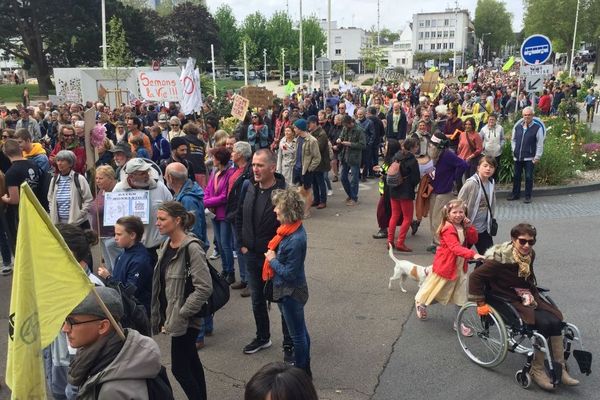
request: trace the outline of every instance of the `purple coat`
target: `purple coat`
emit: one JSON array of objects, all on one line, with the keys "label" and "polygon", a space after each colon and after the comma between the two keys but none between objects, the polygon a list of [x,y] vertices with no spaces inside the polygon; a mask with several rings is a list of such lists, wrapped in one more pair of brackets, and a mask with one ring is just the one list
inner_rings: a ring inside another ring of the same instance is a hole
[{"label": "purple coat", "polygon": [[204,193],[204,207],[214,209],[215,220],[220,221],[225,220],[229,177],[234,173],[234,169],[230,165],[227,170],[226,170],[219,176],[216,191],[214,181],[217,170],[215,169],[210,175],[210,177]]},{"label": "purple coat", "polygon": [[453,187],[454,182],[457,178],[462,176],[469,166],[467,162],[459,158],[454,152],[449,149],[445,149],[441,154],[435,167],[435,177],[432,183],[433,189],[433,193],[438,194],[443,194],[451,192]]}]

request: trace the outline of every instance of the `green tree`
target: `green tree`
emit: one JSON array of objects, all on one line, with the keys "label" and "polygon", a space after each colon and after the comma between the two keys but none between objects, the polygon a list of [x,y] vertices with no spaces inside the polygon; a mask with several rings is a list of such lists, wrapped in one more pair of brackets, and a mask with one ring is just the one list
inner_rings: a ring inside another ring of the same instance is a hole
[{"label": "green tree", "polygon": [[218,28],[216,23],[212,16],[204,5],[197,5],[187,2],[176,5],[168,18],[178,22],[170,24],[169,28],[171,37],[176,47],[176,54],[180,57],[186,57],[190,56],[196,58],[197,62],[201,64],[211,59],[211,53],[210,44],[214,45],[216,54],[220,49],[220,44],[218,34]]},{"label": "green tree", "polygon": [[246,49],[247,67],[249,71],[254,69],[262,63],[259,59],[259,51],[258,47],[253,39],[249,35],[244,34],[240,39],[239,46],[237,64],[242,68],[244,64],[244,42],[246,45]]},{"label": "green tree", "polygon": [[[278,71],[282,69],[281,49],[285,48],[288,53],[290,46],[297,42],[297,32],[293,30],[293,25],[292,21],[287,13],[280,11],[276,11],[267,23],[267,33],[269,45],[267,49],[267,61],[270,65],[276,62]],[[287,53],[285,58],[289,60],[289,56]]]},{"label": "green tree", "polygon": [[491,55],[493,51],[499,54],[503,45],[513,43],[514,37],[512,29],[512,15],[506,10],[506,6],[504,2],[499,0],[478,0],[475,12],[475,18],[474,23],[476,36],[483,39],[484,47],[484,51]]},{"label": "green tree", "polygon": [[107,32],[107,62],[110,67],[124,67],[133,65],[134,60],[129,49],[127,40],[121,19],[116,16],[113,16],[108,23]]},{"label": "green tree", "polygon": [[[249,62],[253,65],[262,65],[262,49],[269,48],[269,38],[267,34],[267,19],[258,11],[247,16],[242,23],[240,30],[241,37],[246,37],[247,45],[247,54]],[[248,39],[250,39],[255,47],[251,53],[248,46],[250,42]],[[242,39],[240,39],[240,46],[242,46]]]},{"label": "green tree", "polygon": [[[326,37],[320,26],[319,20],[314,16],[310,17],[302,21],[303,33],[303,54],[304,66],[306,70],[310,70],[312,67],[312,46],[315,45],[315,58],[319,58],[325,48],[326,42]],[[298,40],[294,43],[298,44]]]},{"label": "green tree", "polygon": [[232,9],[229,5],[223,4],[217,10],[214,17],[218,30],[218,35],[221,46],[221,50],[218,57],[220,61],[224,63],[227,68],[234,63],[238,57],[240,37],[240,33],[237,27],[235,18]]},{"label": "green tree", "polygon": [[[565,52],[570,51],[573,37],[577,0],[525,0],[524,33],[526,37],[535,34],[541,34],[546,35],[552,42],[554,52]],[[582,10],[580,9],[580,17],[584,16]],[[597,14],[596,17],[596,25],[597,23]],[[586,4],[585,0],[582,3]]]},{"label": "green tree", "polygon": [[384,50],[380,47],[375,44],[376,38],[371,37],[366,45],[361,48],[360,52],[360,56],[364,64],[366,71],[370,71],[374,73],[374,76],[378,72],[382,65],[382,59],[385,57]]}]

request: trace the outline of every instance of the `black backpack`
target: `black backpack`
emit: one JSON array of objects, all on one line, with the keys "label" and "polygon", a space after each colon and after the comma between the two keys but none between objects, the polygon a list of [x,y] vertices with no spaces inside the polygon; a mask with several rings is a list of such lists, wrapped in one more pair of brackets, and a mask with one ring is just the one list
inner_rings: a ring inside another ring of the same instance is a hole
[{"label": "black backpack", "polygon": [[135,290],[135,286],[126,286],[121,282],[111,282],[106,284],[120,293],[123,306],[124,314],[120,321],[123,328],[130,328],[136,330],[142,335],[150,337],[151,335],[150,323],[144,305],[139,302],[133,294]]},{"label": "black backpack", "polygon": [[[198,317],[205,317],[213,314],[224,306],[229,301],[230,295],[230,291],[228,282],[224,278],[207,260],[207,263],[211,278],[213,291],[210,297],[200,310],[195,316]],[[185,248],[185,281],[184,298],[186,299],[194,290],[194,289],[191,277],[190,262],[190,257],[188,247],[187,245]]]},{"label": "black backpack", "polygon": [[[49,171],[44,173],[40,168],[40,182],[37,195],[38,199],[47,212],[49,212],[49,203],[47,198],[50,191],[53,191],[56,184],[56,180],[58,179],[58,174],[53,174]],[[73,178],[76,189],[80,198],[83,199],[81,184],[79,180],[79,172],[74,172]]]},{"label": "black backpack", "polygon": [[[150,379],[146,379],[146,383],[148,394],[148,400],[174,400],[174,398],[171,385],[170,384],[165,367],[161,365],[160,370],[156,377]],[[100,384],[95,387],[96,398],[98,398],[101,390],[102,384]]]}]

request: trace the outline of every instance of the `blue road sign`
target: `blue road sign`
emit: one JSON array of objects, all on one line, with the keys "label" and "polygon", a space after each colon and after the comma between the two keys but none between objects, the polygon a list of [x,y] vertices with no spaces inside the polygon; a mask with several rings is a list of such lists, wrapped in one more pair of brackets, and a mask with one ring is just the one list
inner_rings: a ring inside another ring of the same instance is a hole
[{"label": "blue road sign", "polygon": [[524,62],[528,64],[543,64],[550,58],[552,51],[552,45],[550,40],[544,35],[537,34],[528,37],[522,44],[521,49],[521,57]]}]

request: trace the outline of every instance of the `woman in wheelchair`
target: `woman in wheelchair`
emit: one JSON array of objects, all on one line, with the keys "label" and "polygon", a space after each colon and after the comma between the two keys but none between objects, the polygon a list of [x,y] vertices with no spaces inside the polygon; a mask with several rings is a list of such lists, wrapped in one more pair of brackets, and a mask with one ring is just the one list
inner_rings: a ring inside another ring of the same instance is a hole
[{"label": "woman in wheelchair", "polygon": [[[565,365],[562,330],[564,325],[562,312],[554,305],[541,296],[537,286],[533,265],[535,254],[533,247],[536,241],[536,229],[529,224],[521,223],[511,229],[511,241],[493,246],[485,254],[485,260],[483,264],[475,269],[469,279],[469,300],[476,302],[478,315],[482,317],[491,313],[490,307],[486,303],[486,294],[492,294],[508,300],[516,310],[524,323],[545,337],[548,341],[553,361],[562,365],[562,383],[566,385],[577,385],[579,381],[571,377],[566,370]],[[544,352],[536,348],[531,365],[530,374],[537,385],[546,390],[553,390],[554,386],[550,378],[546,373],[544,363],[545,356]]]}]

